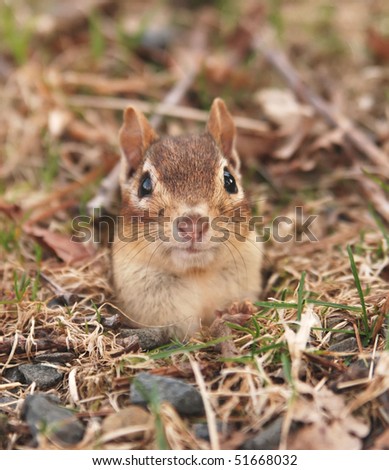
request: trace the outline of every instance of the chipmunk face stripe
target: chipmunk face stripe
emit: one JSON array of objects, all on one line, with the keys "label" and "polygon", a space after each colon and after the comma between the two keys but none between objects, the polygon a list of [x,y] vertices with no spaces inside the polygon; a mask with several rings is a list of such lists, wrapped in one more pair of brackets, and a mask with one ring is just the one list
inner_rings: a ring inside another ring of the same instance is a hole
[{"label": "chipmunk face stripe", "polygon": [[249,231],[249,204],[244,195],[239,171],[240,163],[235,148],[235,125],[222,99],[216,99],[212,106],[205,134],[159,138],[143,114],[129,107],[125,112],[123,125],[120,132],[120,141],[122,153],[122,172],[121,177],[123,238],[117,234],[112,254],[115,287],[123,310],[134,326],[166,326],[172,335],[181,338],[196,331],[203,324],[209,324],[214,318],[215,310],[222,310],[232,302],[247,299],[255,299],[259,291],[261,251],[254,233]]},{"label": "chipmunk face stripe", "polygon": [[164,187],[176,200],[185,201],[191,204],[197,204],[200,199],[209,200],[213,194],[215,183],[214,179],[216,169],[219,163],[219,154],[217,151],[216,145],[209,135],[206,134],[198,136],[186,136],[174,138],[168,138],[162,139],[150,147],[147,153],[147,157],[152,165],[156,168],[158,180],[163,182]]}]

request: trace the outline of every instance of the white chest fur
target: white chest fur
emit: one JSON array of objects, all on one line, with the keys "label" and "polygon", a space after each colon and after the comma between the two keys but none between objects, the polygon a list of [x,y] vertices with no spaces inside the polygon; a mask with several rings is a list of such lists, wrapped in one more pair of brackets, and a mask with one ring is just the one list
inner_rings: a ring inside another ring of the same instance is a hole
[{"label": "white chest fur", "polygon": [[114,279],[118,296],[125,314],[131,324],[135,327],[168,327],[171,333],[181,339],[189,337],[202,325],[209,325],[215,319],[215,310],[223,310],[233,302],[247,299],[255,300],[259,291],[261,258],[260,253],[261,247],[252,240],[248,240],[239,244],[239,255],[233,255],[231,251],[226,249],[221,255],[218,263],[210,266],[208,270],[195,273],[181,274],[174,274],[148,263],[143,257],[137,261],[133,256],[133,247],[129,244],[124,244],[118,240],[114,246],[113,255]]}]

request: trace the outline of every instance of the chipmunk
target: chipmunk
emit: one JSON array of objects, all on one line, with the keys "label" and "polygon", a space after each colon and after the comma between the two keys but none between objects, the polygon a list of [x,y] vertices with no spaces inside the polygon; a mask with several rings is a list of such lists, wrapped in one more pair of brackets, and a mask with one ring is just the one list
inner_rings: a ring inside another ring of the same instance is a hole
[{"label": "chipmunk", "polygon": [[175,137],[159,137],[141,112],[129,106],[124,112],[124,121],[119,134],[121,153],[121,169],[120,184],[122,199],[121,217],[116,234],[112,252],[113,279],[116,293],[124,313],[134,328],[161,327],[167,328],[169,337],[182,340],[191,336],[203,325],[210,325],[216,317],[216,312],[221,311],[236,301],[257,299],[260,289],[261,247],[249,225],[250,208],[241,184],[240,161],[235,148],[236,129],[231,116],[224,102],[218,98],[213,101],[205,133]]}]

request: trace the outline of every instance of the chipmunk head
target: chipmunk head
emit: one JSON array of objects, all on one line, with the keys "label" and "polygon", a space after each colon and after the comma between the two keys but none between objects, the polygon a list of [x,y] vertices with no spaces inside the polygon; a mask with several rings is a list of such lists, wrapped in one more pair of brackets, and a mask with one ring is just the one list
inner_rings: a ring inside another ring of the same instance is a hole
[{"label": "chipmunk head", "polygon": [[[120,132],[120,143],[122,154],[121,185],[122,197],[122,213],[124,220],[124,230],[131,234],[132,242],[144,245],[144,253],[156,250],[152,262],[166,264],[177,272],[195,269],[204,269],[219,256],[225,256],[226,245],[234,244],[247,234],[247,227],[243,219],[248,218],[248,204],[244,197],[239,169],[240,161],[235,149],[235,125],[222,99],[214,99],[205,133],[198,135],[159,138],[143,114],[131,107],[124,111],[124,122]],[[232,220],[233,216],[240,216],[239,228]]]}]

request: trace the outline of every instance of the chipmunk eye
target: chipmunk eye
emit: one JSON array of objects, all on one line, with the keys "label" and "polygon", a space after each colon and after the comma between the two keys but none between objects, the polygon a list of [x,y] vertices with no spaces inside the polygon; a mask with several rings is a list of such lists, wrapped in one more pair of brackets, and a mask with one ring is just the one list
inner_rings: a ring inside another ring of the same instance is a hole
[{"label": "chipmunk eye", "polygon": [[228,193],[232,194],[236,194],[238,191],[238,190],[235,179],[227,169],[224,169],[224,187]]},{"label": "chipmunk eye", "polygon": [[138,194],[140,198],[142,198],[146,196],[151,194],[153,189],[151,179],[149,173],[145,173],[142,178],[139,188]]}]

